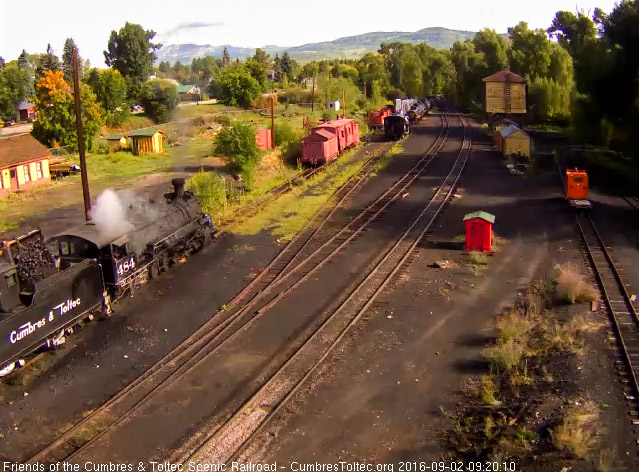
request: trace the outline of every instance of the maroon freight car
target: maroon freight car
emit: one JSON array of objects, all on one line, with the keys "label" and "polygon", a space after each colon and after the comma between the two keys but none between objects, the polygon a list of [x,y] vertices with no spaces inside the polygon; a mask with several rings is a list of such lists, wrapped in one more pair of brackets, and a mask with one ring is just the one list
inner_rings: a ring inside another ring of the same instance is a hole
[{"label": "maroon freight car", "polygon": [[353,119],[341,119],[329,121],[319,125],[312,130],[310,135],[305,138],[302,142],[302,162],[314,165],[321,164],[330,161],[347,149],[359,145],[359,125]]}]

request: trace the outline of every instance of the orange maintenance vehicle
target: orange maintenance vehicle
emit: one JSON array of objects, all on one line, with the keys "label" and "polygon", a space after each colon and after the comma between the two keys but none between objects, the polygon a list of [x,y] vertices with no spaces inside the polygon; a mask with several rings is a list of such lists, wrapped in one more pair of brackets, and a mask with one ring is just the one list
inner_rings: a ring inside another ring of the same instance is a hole
[{"label": "orange maintenance vehicle", "polygon": [[589,200],[589,193],[588,176],[586,172],[575,168],[574,170],[566,169],[565,188],[566,199],[570,202],[571,206],[578,208],[590,208],[591,204]]}]

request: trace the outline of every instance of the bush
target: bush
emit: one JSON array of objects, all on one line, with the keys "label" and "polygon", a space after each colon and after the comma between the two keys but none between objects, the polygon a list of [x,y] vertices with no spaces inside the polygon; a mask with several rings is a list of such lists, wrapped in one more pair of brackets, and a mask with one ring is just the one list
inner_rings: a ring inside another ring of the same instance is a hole
[{"label": "bush", "polygon": [[260,153],[255,142],[255,128],[250,122],[233,121],[230,125],[222,129],[216,137],[215,142],[214,152],[219,155],[226,157],[228,161],[243,178],[247,187],[250,188],[252,184],[255,171],[260,159]]},{"label": "bush", "polygon": [[597,406],[593,401],[588,401],[581,405],[577,401],[575,407],[570,408],[566,413],[561,424],[553,431],[552,435],[553,443],[557,449],[566,451],[578,458],[585,458],[598,441],[597,432],[600,428],[595,424],[599,417],[599,411]]},{"label": "bush", "polygon": [[275,142],[277,146],[281,147],[282,151],[282,158],[287,162],[293,164],[301,154],[301,141],[303,137],[302,133],[293,129],[289,124],[284,123],[280,124],[277,124],[275,130]]},{"label": "bush", "polygon": [[258,81],[253,78],[243,65],[234,65],[223,70],[219,77],[212,82],[210,88],[211,94],[217,97],[219,101],[227,105],[248,108],[252,106],[254,101],[260,97],[262,89]]},{"label": "bush", "polygon": [[170,82],[162,80],[152,80],[145,83],[141,91],[140,104],[144,107],[146,115],[152,119],[155,123],[159,123],[168,121],[170,114],[177,106],[179,99],[175,86]]},{"label": "bush", "polygon": [[226,192],[226,184],[224,179],[215,172],[206,172],[201,170],[186,181],[186,188],[193,191],[196,196],[201,200],[203,212],[212,216],[219,216],[223,213],[227,203]]},{"label": "bush", "polygon": [[591,302],[598,300],[598,294],[595,288],[586,282],[583,276],[577,268],[571,264],[559,264],[554,267],[556,273],[555,278],[555,292],[558,299],[573,304],[577,302]]},{"label": "bush", "polygon": [[511,339],[504,343],[498,343],[485,348],[482,352],[484,356],[490,363],[494,367],[499,371],[512,371],[519,366],[524,353],[525,345],[517,340]]},{"label": "bush", "polygon": [[525,342],[531,329],[533,328],[533,322],[520,310],[512,310],[499,317],[496,324],[498,331],[498,338],[501,343],[506,343],[513,340],[519,341],[521,343]]}]

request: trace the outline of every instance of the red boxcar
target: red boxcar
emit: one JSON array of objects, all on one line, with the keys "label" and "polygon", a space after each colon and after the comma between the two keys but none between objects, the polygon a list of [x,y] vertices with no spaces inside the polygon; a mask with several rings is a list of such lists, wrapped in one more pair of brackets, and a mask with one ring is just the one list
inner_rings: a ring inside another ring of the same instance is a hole
[{"label": "red boxcar", "polygon": [[347,149],[359,145],[359,126],[353,119],[338,119],[321,124],[312,130],[310,135],[302,140],[302,162],[308,163],[313,165],[330,161]]},{"label": "red boxcar", "polygon": [[345,150],[358,144],[359,144],[359,126],[353,119],[345,119],[341,119],[329,121],[318,126],[313,130],[323,129],[327,130],[337,136],[339,151],[341,154]]},{"label": "red boxcar", "polygon": [[327,162],[335,158],[339,153],[338,144],[336,136],[327,130],[319,129],[315,129],[311,134],[303,139],[302,144],[302,162],[312,165]]}]

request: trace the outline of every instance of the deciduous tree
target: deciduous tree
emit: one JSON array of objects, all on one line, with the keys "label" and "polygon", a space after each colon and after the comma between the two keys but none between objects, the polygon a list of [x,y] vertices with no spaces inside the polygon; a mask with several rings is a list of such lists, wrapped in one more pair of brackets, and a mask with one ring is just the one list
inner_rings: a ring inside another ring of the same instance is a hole
[{"label": "deciduous tree", "polygon": [[179,101],[179,97],[175,87],[170,81],[157,79],[146,82],[142,88],[140,96],[140,103],[144,108],[146,113],[154,122],[159,123],[168,121],[171,113],[176,107]]},{"label": "deciduous tree", "polygon": [[91,88],[104,112],[105,122],[110,126],[121,124],[125,120],[129,113],[127,99],[127,87],[126,82],[119,72],[113,69],[91,69],[87,75],[86,82]]},{"label": "deciduous tree", "polygon": [[[75,118],[75,105],[71,87],[64,79],[62,71],[43,70],[43,76],[36,86],[35,106],[40,115],[34,124],[32,133],[39,141],[48,146],[53,147],[57,145],[77,147],[77,138]],[[91,151],[93,147],[93,142],[102,122],[100,108],[93,93],[86,84],[80,83],[80,93],[82,104],[82,117],[84,132],[85,146],[87,150]]]}]

